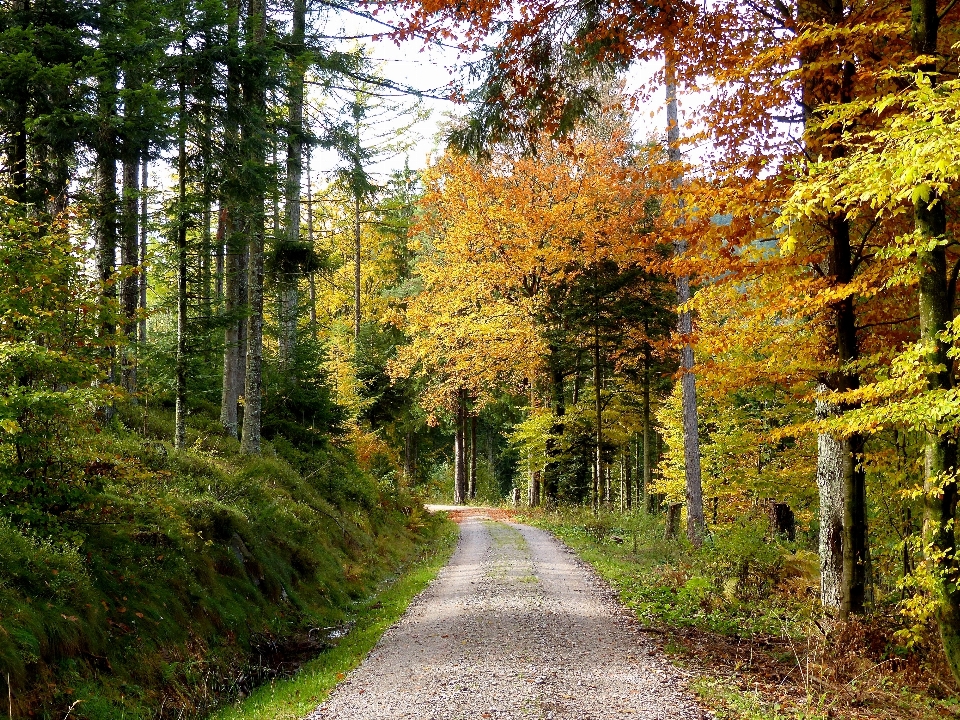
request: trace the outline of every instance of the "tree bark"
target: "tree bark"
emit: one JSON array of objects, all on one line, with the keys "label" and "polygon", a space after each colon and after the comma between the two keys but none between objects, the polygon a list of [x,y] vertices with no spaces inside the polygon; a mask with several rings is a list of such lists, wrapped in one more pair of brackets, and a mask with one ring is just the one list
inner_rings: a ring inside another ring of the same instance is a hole
[{"label": "tree bark", "polygon": [[[842,539],[839,550],[842,554],[842,575],[839,611],[841,619],[864,611],[867,593],[868,547],[865,471],[862,465],[864,442],[862,434],[856,433],[835,445],[831,439],[821,436],[817,449],[827,454],[818,463],[818,481],[829,482],[839,466],[842,479]],[[833,342],[839,368],[824,379],[830,388],[841,393],[857,389],[860,384],[859,375],[849,368],[859,357],[854,297],[850,295],[832,303]],[[837,74],[821,70],[811,71],[801,90],[805,124],[810,122],[823,102],[850,102],[855,68],[848,59],[836,59]],[[849,223],[844,216],[835,215],[829,219],[827,240],[829,252],[827,273],[833,286],[841,290],[852,282],[855,270]],[[803,0],[798,7],[798,19],[803,23],[826,22],[839,25],[844,19],[844,7],[841,0],[819,3]],[[809,154],[827,153],[834,159],[844,156],[845,149],[835,138],[808,134],[806,141]],[[803,52],[799,60],[801,67],[822,63],[838,51],[834,44]],[[821,549],[831,554],[821,559],[821,565],[832,569],[836,559],[832,554],[839,549],[835,538],[831,537],[828,543],[821,537]],[[834,412],[841,413],[854,408],[842,404]],[[835,598],[822,594],[831,604]]]},{"label": "tree bark", "polygon": [[469,464],[468,487],[468,498],[472,500],[476,498],[477,450],[477,418],[475,414],[469,417],[470,431],[470,443]]},{"label": "tree bark", "polygon": [[237,0],[229,0],[228,5],[229,14],[226,94],[225,98],[224,141],[225,178],[221,190],[222,194],[218,233],[222,233],[225,247],[224,276],[224,313],[226,320],[224,331],[224,358],[220,421],[227,432],[236,438],[239,433],[239,403],[245,374],[246,328],[244,313],[246,302],[247,244],[242,229],[238,196],[240,183],[239,167],[242,163],[240,148],[239,120],[241,115],[240,104],[239,10]]},{"label": "tree bark", "polygon": [[679,534],[680,512],[682,507],[682,503],[671,503],[667,509],[664,531],[664,540],[675,539]]},{"label": "tree bark", "polygon": [[[294,0],[293,7],[291,46],[291,73],[288,91],[288,134],[285,193],[286,207],[286,242],[296,246],[300,240],[302,169],[304,126],[303,116],[305,65],[304,48],[305,34],[306,0]],[[281,267],[280,312],[280,367],[288,367],[294,356],[297,339],[298,291],[298,281],[299,269],[288,261]]]},{"label": "tree bark", "polygon": [[355,340],[359,340],[361,320],[361,225],[360,221],[361,203],[359,193],[355,193],[354,200],[354,255],[355,259],[354,276],[354,334]]},{"label": "tree bark", "polygon": [[628,448],[623,453],[621,457],[621,464],[623,477],[622,502],[626,511],[632,510],[633,504],[633,480],[631,472],[632,470],[629,454],[629,443]]},{"label": "tree bark", "polygon": [[651,354],[649,345],[645,343],[644,350],[643,391],[643,408],[642,463],[643,502],[645,511],[649,513],[653,511],[651,499],[651,433],[650,412],[651,390],[650,386]]},{"label": "tree bark", "polygon": [[[312,251],[314,247],[312,186],[310,168],[311,148],[308,146],[306,150],[306,172],[307,194],[307,204],[308,244]],[[317,315],[317,310],[316,306],[317,302],[315,272],[311,269],[309,276],[309,317],[312,335],[315,340],[318,336]]]},{"label": "tree bark", "polygon": [[405,481],[409,486],[413,485],[415,476],[417,447],[417,438],[414,430],[409,425],[406,429],[404,437],[404,456],[403,473]]},{"label": "tree bark", "polygon": [[[819,552],[821,576],[821,601],[825,610],[839,612],[841,606],[843,579],[843,518],[844,514],[843,475],[843,460],[845,452],[843,441],[826,432],[821,432],[818,436],[817,471],[816,478],[819,495]],[[822,383],[818,386],[818,396],[816,402],[816,416],[820,421],[839,414],[839,408],[826,399],[827,386]]]},{"label": "tree bark", "polygon": [[148,200],[147,193],[149,178],[149,156],[146,148],[142,150],[140,196],[139,256],[138,290],[140,315],[139,322],[138,339],[140,343],[147,343],[147,321],[146,317],[147,303],[148,277],[146,269],[147,265],[148,217]]},{"label": "tree bark", "polygon": [[602,372],[600,362],[599,323],[597,322],[594,327],[593,360],[593,378],[595,393],[594,413],[595,431],[595,446],[593,474],[593,511],[595,515],[599,512],[602,471],[603,466],[602,449],[603,432],[602,427],[602,398],[601,394],[602,384]]},{"label": "tree bark", "polygon": [[541,469],[533,465],[531,460],[530,465],[528,492],[528,506],[532,508],[540,506],[541,494]]},{"label": "tree bark", "polygon": [[[702,544],[705,533],[705,521],[703,508],[698,415],[694,369],[694,354],[689,338],[692,332],[692,318],[690,310],[685,308],[691,297],[689,276],[684,275],[677,278],[677,300],[679,307],[678,332],[682,340],[681,362],[682,372],[681,379],[684,446],[685,486],[687,510],[687,536],[693,546],[698,547]],[[668,160],[673,163],[680,163],[678,108],[674,58],[672,47],[666,51],[665,75],[666,79]],[[687,242],[681,239],[674,243],[676,256],[681,257],[687,252]],[[682,179],[678,176],[672,182],[674,189],[679,188]]]},{"label": "tree bark", "polygon": [[138,233],[139,207],[139,178],[138,151],[129,151],[123,160],[123,192],[121,262],[125,272],[122,282],[121,294],[124,323],[123,329],[126,339],[122,357],[121,368],[122,385],[127,392],[135,393],[137,389],[136,345],[138,332],[137,313],[139,302],[140,283],[137,268],[139,264],[139,237]]},{"label": "tree bark", "polygon": [[[29,88],[21,87],[15,98],[11,98],[12,109],[6,124],[6,135],[8,142],[7,154],[10,177],[10,187],[9,192],[11,199],[20,202],[27,200],[28,160],[27,120],[29,113]],[[32,24],[29,0],[12,0],[12,20],[18,28],[25,29]]]},{"label": "tree bark", "polygon": [[[117,140],[114,128],[117,114],[117,79],[114,71],[110,70],[100,79],[98,87],[99,121],[96,167],[97,189],[97,219],[95,225],[97,252],[97,266],[99,278],[102,284],[102,300],[105,305],[112,306],[118,297],[115,279],[118,237],[117,154]],[[103,314],[100,326],[101,337],[105,339],[107,344],[106,353],[109,365],[108,382],[116,381],[115,349],[112,338],[116,330],[114,323],[109,317],[111,310]],[[108,407],[103,409],[106,417],[112,416],[112,408]]]},{"label": "tree bark", "polygon": [[[248,307],[247,330],[247,346],[244,391],[244,406],[241,437],[241,453],[248,455],[260,455],[261,435],[263,335],[265,212],[265,178],[260,175],[251,191],[247,217],[247,230],[250,242],[249,247],[247,301]],[[246,50],[253,58],[244,76],[243,93],[246,106],[245,132],[247,147],[246,155],[251,166],[262,173],[265,169],[266,81],[267,63],[264,46],[266,27],[266,0],[250,0]]]},{"label": "tree bark", "polygon": [[[956,580],[959,570],[955,526],[959,487],[954,476],[957,460],[956,441],[948,432],[931,428],[926,432],[924,460],[924,541],[935,584],[936,616],[946,657],[955,678],[960,682],[960,588]],[[918,198],[914,207],[916,231],[926,243],[918,253],[921,342],[931,368],[927,375],[927,388],[933,392],[952,389],[953,359],[949,356],[950,342],[943,338],[954,316],[948,288],[948,277],[945,244],[929,241],[941,240],[946,232],[945,198],[934,192],[928,200]],[[938,46],[939,18],[935,0],[911,0],[912,49],[917,56],[936,57]],[[919,66],[933,84],[937,81],[935,64],[928,61]]]},{"label": "tree bark", "polygon": [[465,461],[465,450],[464,446],[465,438],[465,393],[462,389],[456,393],[456,405],[454,415],[455,430],[454,437],[454,504],[458,505],[465,504],[467,500],[467,489]]},{"label": "tree bark", "polygon": [[[186,202],[186,175],[187,171],[186,144],[186,116],[187,112],[185,80],[181,75],[179,83],[178,134],[178,193],[176,239],[177,263],[177,344],[175,364],[175,422],[174,447],[181,450],[186,444],[186,372],[188,317],[187,276],[188,272],[187,233],[188,216]],[[181,44],[181,54],[186,54],[186,42]]]}]

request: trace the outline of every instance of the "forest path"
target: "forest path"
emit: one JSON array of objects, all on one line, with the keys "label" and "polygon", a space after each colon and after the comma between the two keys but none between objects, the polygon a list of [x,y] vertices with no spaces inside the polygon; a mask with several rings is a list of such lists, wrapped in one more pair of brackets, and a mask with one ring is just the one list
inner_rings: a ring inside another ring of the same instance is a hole
[{"label": "forest path", "polygon": [[638,633],[632,616],[617,603],[607,586],[549,533],[529,526],[491,520],[480,513],[460,517],[461,534],[455,554],[430,587],[415,599],[400,622],[388,630],[369,656],[332,694],[328,701],[307,716],[308,720],[385,720],[389,719],[450,720],[485,718],[518,718],[590,720],[613,718],[643,718],[649,720],[698,720],[704,716],[684,687],[684,680],[649,639]]}]

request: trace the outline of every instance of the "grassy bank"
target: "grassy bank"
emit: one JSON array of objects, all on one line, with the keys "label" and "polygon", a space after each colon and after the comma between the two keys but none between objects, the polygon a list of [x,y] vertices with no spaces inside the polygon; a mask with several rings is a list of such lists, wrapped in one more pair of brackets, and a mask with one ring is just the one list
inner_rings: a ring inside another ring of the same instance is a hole
[{"label": "grassy bank", "polygon": [[458,534],[457,526],[449,522],[419,558],[379,592],[371,596],[357,607],[350,631],[332,648],[309,662],[293,677],[264,685],[242,701],[216,712],[210,720],[294,720],[303,716],[324,701],[334,687],[347,673],[358,665],[390,626],[400,618],[413,598],[424,589],[446,563],[455,547]]},{"label": "grassy bank", "polygon": [[356,613],[356,605],[448,531],[443,521],[424,515],[418,501],[360,471],[350,450],[321,441],[310,449],[296,448],[279,438],[265,445],[262,457],[242,458],[236,440],[224,435],[212,413],[193,415],[185,451],[174,451],[164,439],[173,436],[169,412],[137,410],[134,415],[115,419],[110,427],[86,438],[93,460],[86,475],[97,477],[86,503],[59,516],[57,525],[41,530],[0,522],[0,709],[16,718],[88,718],[92,720],[200,717],[269,680],[288,675],[300,663],[332,645],[332,635]]},{"label": "grassy bank", "polygon": [[908,650],[898,645],[893,632],[899,627],[891,608],[880,607],[863,620],[844,625],[826,621],[819,609],[817,555],[769,536],[762,520],[745,519],[729,527],[716,529],[709,543],[697,551],[682,539],[664,540],[661,516],[604,512],[597,516],[580,509],[529,513],[523,520],[550,530],[570,546],[618,591],[623,603],[635,611],[646,631],[679,664],[690,668],[699,678],[690,686],[718,718],[753,720],[825,720],[829,718],[917,718],[928,720],[960,716],[956,690],[932,629],[926,643]]}]

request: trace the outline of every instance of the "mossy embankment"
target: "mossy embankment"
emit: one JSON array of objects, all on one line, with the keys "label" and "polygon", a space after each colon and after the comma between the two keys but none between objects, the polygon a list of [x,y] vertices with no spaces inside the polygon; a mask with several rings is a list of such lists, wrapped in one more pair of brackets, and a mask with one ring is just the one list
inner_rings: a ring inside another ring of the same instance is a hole
[{"label": "mossy embankment", "polygon": [[140,411],[87,438],[96,490],[82,506],[62,515],[56,525],[41,530],[0,522],[0,710],[15,717],[113,719],[199,717],[268,679],[286,674],[330,645],[331,630],[351,617],[352,609],[385,580],[422,553],[423,547],[442,534],[443,521],[426,515],[416,500],[360,471],[350,449],[325,442],[299,450],[280,438],[266,444],[262,457],[242,458],[236,440],[223,434],[212,415],[197,414],[191,422],[186,450],[174,451],[164,439],[172,436],[169,413]]}]

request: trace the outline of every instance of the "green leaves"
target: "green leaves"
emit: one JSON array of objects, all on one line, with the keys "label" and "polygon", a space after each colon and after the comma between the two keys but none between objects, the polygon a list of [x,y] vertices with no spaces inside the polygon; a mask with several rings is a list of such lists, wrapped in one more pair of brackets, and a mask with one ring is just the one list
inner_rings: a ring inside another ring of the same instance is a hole
[{"label": "green leaves", "polygon": [[102,348],[112,339],[97,336],[97,319],[102,315],[97,285],[86,277],[86,251],[70,237],[65,218],[52,218],[31,213],[27,207],[7,202],[0,223],[0,513],[39,526],[52,521],[54,515],[83,501],[88,485],[85,444],[76,440],[79,428],[91,420],[95,408],[103,405],[111,387],[99,383],[102,374],[99,363],[107,360]]}]

